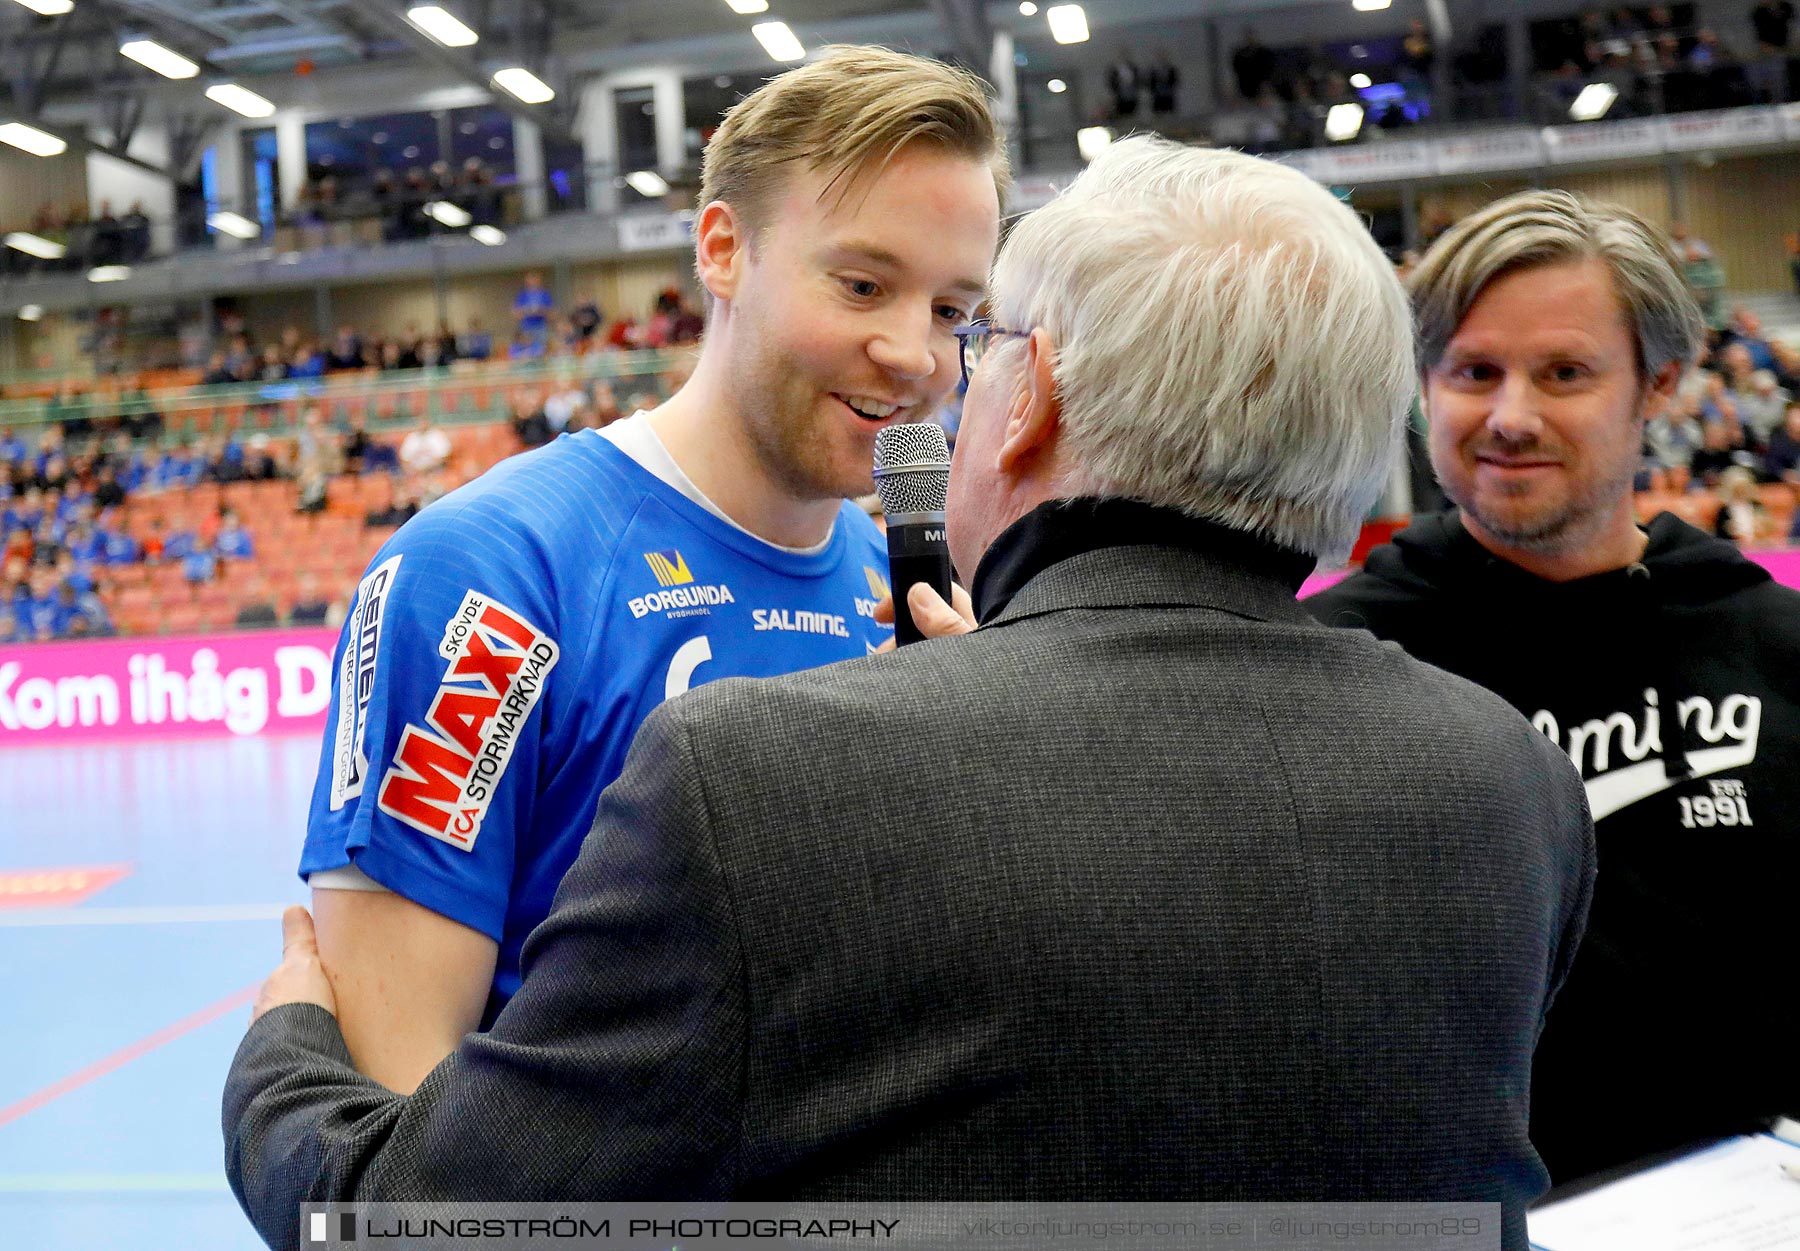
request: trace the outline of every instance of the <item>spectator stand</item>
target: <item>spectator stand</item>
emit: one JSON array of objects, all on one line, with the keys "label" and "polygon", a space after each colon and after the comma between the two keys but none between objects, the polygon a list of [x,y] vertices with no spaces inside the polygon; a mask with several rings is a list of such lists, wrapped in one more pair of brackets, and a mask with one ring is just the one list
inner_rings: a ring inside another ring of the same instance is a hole
[{"label": "spectator stand", "polygon": [[[46,559],[90,523],[105,530],[80,565],[106,615],[106,629],[125,634],[178,634],[229,628],[239,623],[284,624],[300,603],[342,609],[365,565],[396,523],[525,446],[512,418],[521,408],[541,415],[546,398],[583,397],[563,410],[564,429],[575,430],[619,416],[614,390],[641,404],[660,402],[689,369],[688,353],[642,351],[463,368],[335,375],[280,396],[263,386],[177,386],[144,392],[140,400],[94,402],[76,419],[42,399],[0,403],[0,449],[9,542],[31,514],[33,528],[57,531],[41,550]],[[451,452],[442,467],[418,476],[399,473],[394,454],[404,434],[422,421],[446,434]],[[102,469],[127,486],[123,501],[102,514],[92,497]],[[320,507],[300,511],[301,476],[310,466],[325,474]],[[134,438],[126,418],[154,412],[161,418],[156,437]],[[220,545],[218,531],[227,510],[241,520],[247,540]],[[344,463],[343,444],[351,430],[365,432],[359,472]],[[61,474],[65,456],[76,468],[48,490],[43,473]],[[26,506],[32,500],[51,514],[48,523]],[[34,572],[40,563],[34,551],[22,559]]]}]

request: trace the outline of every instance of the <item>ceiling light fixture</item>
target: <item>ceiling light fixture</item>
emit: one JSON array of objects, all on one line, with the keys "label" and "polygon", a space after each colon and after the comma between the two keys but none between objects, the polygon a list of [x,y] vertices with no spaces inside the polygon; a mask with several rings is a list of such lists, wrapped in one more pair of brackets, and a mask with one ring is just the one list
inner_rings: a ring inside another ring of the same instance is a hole
[{"label": "ceiling light fixture", "polygon": [[1352,87],[1359,89],[1369,89],[1372,85],[1372,81],[1369,75],[1358,72],[1350,76],[1349,82]]},{"label": "ceiling light fixture", "polygon": [[44,311],[42,305],[28,304],[20,308],[17,315],[19,320],[29,322],[38,322],[42,317]]},{"label": "ceiling light fixture", "polygon": [[137,39],[121,44],[119,50],[121,54],[155,72],[170,79],[183,80],[195,77],[199,72],[199,66],[193,61],[153,41],[146,39]]},{"label": "ceiling light fixture", "polygon": [[68,13],[73,9],[73,0],[18,0],[23,6],[43,16],[56,16]]},{"label": "ceiling light fixture", "polygon": [[1067,91],[1067,85],[1065,81],[1059,78],[1051,78],[1046,85],[1048,91],[1053,94],[1061,94]]},{"label": "ceiling light fixture", "polygon": [[1035,16],[1039,10],[1039,6],[1031,0],[1023,0],[1019,5],[1019,11],[1022,16],[1029,17]]},{"label": "ceiling light fixture", "polygon": [[425,205],[424,212],[442,225],[452,228],[461,228],[469,225],[472,220],[471,214],[453,203],[446,201],[434,201]]},{"label": "ceiling light fixture", "polygon": [[555,91],[525,67],[508,67],[495,72],[491,81],[523,102],[529,104],[543,104],[555,98]]},{"label": "ceiling light fixture", "polygon": [[0,141],[40,157],[60,155],[67,149],[67,142],[60,138],[20,122],[10,122],[0,126]]},{"label": "ceiling light fixture", "polygon": [[781,20],[756,24],[752,28],[752,33],[770,57],[779,62],[789,62],[802,60],[806,54],[804,47],[787,24]]},{"label": "ceiling light fixture", "polygon": [[670,189],[665,179],[653,170],[642,170],[630,173],[625,176],[626,183],[643,196],[650,198],[659,198],[668,194]]},{"label": "ceiling light fixture", "polygon": [[505,233],[492,225],[484,224],[477,224],[470,229],[469,237],[479,243],[489,246],[498,246],[504,244],[507,238]]},{"label": "ceiling light fixture", "polygon": [[1113,141],[1113,133],[1109,127],[1095,126],[1080,129],[1077,133],[1078,152],[1084,161],[1090,162],[1097,158]]},{"label": "ceiling light fixture", "polygon": [[449,47],[465,47],[478,43],[479,35],[441,5],[414,5],[405,13],[409,21],[434,41]]},{"label": "ceiling light fixture", "polygon": [[208,215],[207,224],[211,229],[245,240],[257,238],[261,233],[261,227],[259,223],[232,211],[219,211]]},{"label": "ceiling light fixture", "polygon": [[1089,40],[1089,30],[1084,8],[1079,4],[1064,4],[1050,7],[1045,13],[1053,39],[1059,44],[1071,44]]},{"label": "ceiling light fixture", "polygon": [[725,0],[729,7],[736,13],[743,15],[757,14],[767,11],[769,6],[766,0]]},{"label": "ceiling light fixture", "polygon": [[105,265],[95,267],[89,270],[87,274],[88,281],[96,283],[103,283],[120,281],[130,278],[132,274],[131,266],[124,265]]},{"label": "ceiling light fixture", "polygon": [[1605,115],[1617,99],[1618,91],[1611,83],[1595,82],[1586,85],[1571,105],[1570,112],[1571,118],[1578,121],[1596,120]]},{"label": "ceiling light fixture", "polygon": [[5,246],[39,258],[52,260],[64,257],[67,250],[65,245],[28,232],[12,232],[3,236]]},{"label": "ceiling light fixture", "polygon": [[1353,8],[1360,12],[1370,12],[1384,10],[1390,7],[1391,0],[1353,0]]},{"label": "ceiling light fixture", "polygon": [[1338,104],[1331,107],[1327,115],[1325,126],[1325,137],[1332,142],[1343,142],[1353,139],[1359,134],[1364,118],[1362,105],[1352,102]]},{"label": "ceiling light fixture", "polygon": [[221,83],[207,88],[205,92],[207,98],[244,116],[256,119],[269,117],[277,111],[276,106],[260,95],[234,83]]}]

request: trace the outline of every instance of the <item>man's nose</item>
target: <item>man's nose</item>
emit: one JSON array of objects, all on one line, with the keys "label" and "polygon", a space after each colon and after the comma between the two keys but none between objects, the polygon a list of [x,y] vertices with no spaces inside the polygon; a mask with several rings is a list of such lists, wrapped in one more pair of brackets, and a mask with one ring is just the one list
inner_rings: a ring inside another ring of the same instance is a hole
[{"label": "man's nose", "polygon": [[885,370],[907,379],[923,379],[931,377],[937,370],[939,363],[934,344],[934,327],[929,313],[924,317],[896,316],[870,340],[868,351],[872,359]]},{"label": "man's nose", "polygon": [[1490,434],[1507,442],[1530,442],[1538,437],[1542,429],[1541,396],[1528,379],[1518,376],[1509,376],[1494,395],[1493,402],[1485,424]]}]

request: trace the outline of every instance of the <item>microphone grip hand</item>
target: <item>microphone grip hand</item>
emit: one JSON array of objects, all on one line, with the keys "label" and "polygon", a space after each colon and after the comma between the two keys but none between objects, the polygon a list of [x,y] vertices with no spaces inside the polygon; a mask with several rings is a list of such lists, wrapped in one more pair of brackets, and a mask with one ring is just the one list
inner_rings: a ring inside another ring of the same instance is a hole
[{"label": "microphone grip hand", "polygon": [[[929,583],[914,583],[908,592],[907,603],[914,624],[923,638],[928,639],[953,636],[970,632],[977,627],[971,597],[961,586],[953,583],[951,587],[951,601],[947,603]],[[888,624],[894,619],[894,602],[891,596],[878,602],[874,610],[874,620]],[[890,639],[876,650],[882,652],[895,650],[897,641]]]}]

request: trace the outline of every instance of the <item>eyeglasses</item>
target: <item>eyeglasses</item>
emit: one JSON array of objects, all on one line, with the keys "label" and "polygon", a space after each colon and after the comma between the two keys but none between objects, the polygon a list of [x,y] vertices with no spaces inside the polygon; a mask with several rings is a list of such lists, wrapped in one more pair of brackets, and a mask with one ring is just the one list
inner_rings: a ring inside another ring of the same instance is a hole
[{"label": "eyeglasses", "polygon": [[972,373],[985,353],[991,338],[995,336],[1014,337],[1029,337],[1031,332],[1003,328],[983,319],[952,329],[958,341],[963,385],[967,388]]}]

